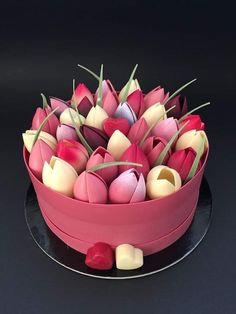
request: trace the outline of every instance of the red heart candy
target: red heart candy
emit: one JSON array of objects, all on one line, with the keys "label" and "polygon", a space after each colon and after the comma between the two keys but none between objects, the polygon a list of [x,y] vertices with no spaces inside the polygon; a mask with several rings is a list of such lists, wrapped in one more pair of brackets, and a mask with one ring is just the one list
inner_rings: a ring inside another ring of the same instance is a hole
[{"label": "red heart candy", "polygon": [[109,245],[105,243],[99,242],[94,244],[94,246],[88,249],[85,261],[85,264],[89,267],[94,269],[103,270],[108,270],[112,268],[113,267],[114,259],[114,253],[110,245]]},{"label": "red heart candy", "polygon": [[110,118],[105,119],[103,123],[103,127],[104,131],[110,138],[112,134],[113,134],[115,130],[119,130],[120,131],[125,135],[127,135],[129,131],[130,127],[130,125],[127,119],[123,118],[112,118],[108,117]]}]

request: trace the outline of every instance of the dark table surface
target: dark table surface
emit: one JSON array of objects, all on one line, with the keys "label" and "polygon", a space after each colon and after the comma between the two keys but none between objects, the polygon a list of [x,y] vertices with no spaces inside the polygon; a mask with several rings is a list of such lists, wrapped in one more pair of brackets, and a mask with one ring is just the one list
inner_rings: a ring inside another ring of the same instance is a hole
[{"label": "dark table surface", "polygon": [[[63,313],[215,313],[236,313],[236,298],[235,243],[236,239],[235,178],[235,112],[235,16],[232,2],[199,1],[146,1],[141,4],[137,1],[103,1],[94,3],[87,1],[51,1],[47,5],[40,1],[8,1],[1,4],[0,86],[1,176],[1,217],[0,224],[1,245],[0,262],[0,313],[6,314]],[[106,76],[111,78],[118,90],[125,82],[134,64],[139,63],[137,75],[145,92],[159,84],[172,91],[185,82],[197,76],[198,82],[186,90],[191,108],[208,100],[213,104],[201,112],[206,125],[211,147],[206,173],[213,194],[214,216],[209,232],[199,247],[187,258],[175,266],[159,274],[137,280],[119,281],[107,281],[83,277],[59,266],[40,251],[30,236],[25,223],[23,203],[29,180],[22,161],[22,145],[21,132],[28,128],[35,108],[41,104],[40,92],[64,98],[69,97],[72,89],[72,78],[83,81],[95,90],[97,84],[90,76],[76,67],[77,62],[89,66],[98,72],[100,63],[104,63]]]}]

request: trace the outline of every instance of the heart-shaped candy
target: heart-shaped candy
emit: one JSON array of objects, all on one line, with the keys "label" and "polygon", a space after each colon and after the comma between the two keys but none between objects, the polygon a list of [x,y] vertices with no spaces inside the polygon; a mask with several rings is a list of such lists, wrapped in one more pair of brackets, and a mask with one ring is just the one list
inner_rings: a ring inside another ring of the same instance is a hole
[{"label": "heart-shaped candy", "polygon": [[112,268],[113,267],[114,259],[114,253],[110,245],[100,242],[98,242],[94,244],[94,246],[88,249],[85,261],[85,264],[89,267],[94,269],[103,270],[108,270]]},{"label": "heart-shaped candy", "polygon": [[143,266],[143,251],[129,244],[120,244],[116,249],[116,266],[118,269],[125,270],[130,270],[139,268]]},{"label": "heart-shaped candy", "polygon": [[110,138],[114,131],[118,130],[124,134],[125,135],[127,135],[129,131],[130,127],[130,125],[127,119],[123,118],[109,118],[111,117],[107,118],[103,121],[103,127],[104,131]]}]

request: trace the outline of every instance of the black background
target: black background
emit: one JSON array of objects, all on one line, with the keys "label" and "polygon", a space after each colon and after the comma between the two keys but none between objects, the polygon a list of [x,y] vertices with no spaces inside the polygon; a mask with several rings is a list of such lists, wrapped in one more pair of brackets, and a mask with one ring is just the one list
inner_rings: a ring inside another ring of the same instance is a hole
[{"label": "black background", "polygon": [[[1,43],[0,54],[0,91],[1,177],[0,240],[1,244],[0,263],[0,313],[31,313],[131,313],[236,313],[235,255],[236,226],[235,195],[235,105],[235,12],[232,3],[228,1],[100,1],[58,1],[45,2],[39,1],[9,1],[1,3],[0,18]],[[197,76],[198,81],[186,90],[190,108],[209,100],[213,105],[201,111],[207,126],[211,149],[206,174],[213,193],[214,215],[210,230],[203,242],[189,257],[174,267],[154,276],[135,280],[113,282],[83,277],[64,269],[50,260],[36,246],[30,236],[25,223],[23,205],[25,192],[29,182],[22,160],[22,145],[21,132],[29,127],[35,108],[41,105],[40,92],[64,98],[70,97],[73,78],[87,83],[92,89],[96,89],[96,81],[86,73],[76,68],[77,62],[86,65],[98,72],[100,64],[104,63],[106,77],[110,78],[118,89],[125,83],[135,63],[139,63],[137,75],[144,92],[161,83],[168,90],[172,91],[187,81]]]}]

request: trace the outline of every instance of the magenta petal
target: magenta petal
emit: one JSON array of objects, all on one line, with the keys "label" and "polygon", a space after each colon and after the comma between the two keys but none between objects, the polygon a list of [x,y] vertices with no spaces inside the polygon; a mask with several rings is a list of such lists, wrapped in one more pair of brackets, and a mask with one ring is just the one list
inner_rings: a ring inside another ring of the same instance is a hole
[{"label": "magenta petal", "polygon": [[65,124],[60,124],[62,125],[58,125],[56,133],[56,137],[58,141],[65,139],[76,140],[78,140],[78,137],[76,132],[74,128],[70,126]]},{"label": "magenta petal", "polygon": [[51,107],[53,110],[57,108],[58,108],[56,112],[55,113],[58,117],[67,107],[68,109],[68,103],[65,101],[55,97],[49,97],[50,101]]},{"label": "magenta petal", "polygon": [[113,115],[117,108],[118,102],[116,98],[112,92],[108,91],[108,92],[104,98],[102,100],[102,106],[105,111],[106,111],[109,116],[113,116]]},{"label": "magenta petal", "polygon": [[141,174],[139,178],[138,183],[134,192],[130,201],[130,203],[134,203],[144,201],[146,196],[146,187],[144,178],[142,174]]},{"label": "magenta petal", "polygon": [[132,144],[133,143],[139,143],[141,141],[148,129],[148,126],[146,120],[144,118],[140,118],[142,119],[137,120],[131,127],[128,134],[128,137]]},{"label": "magenta petal", "polygon": [[181,95],[178,95],[168,102],[165,106],[166,110],[167,110],[173,106],[175,105],[176,107],[171,110],[168,114],[168,116],[173,117],[177,119],[181,118],[184,114],[186,114],[188,109],[187,106],[187,102],[186,97],[182,97]]},{"label": "magenta petal", "polygon": [[85,138],[93,150],[94,150],[98,147],[101,146],[105,148],[107,147],[108,139],[108,137],[100,130],[94,127],[86,126],[88,125],[82,125],[80,129]]},{"label": "magenta petal", "polygon": [[81,100],[79,104],[77,104],[77,106],[79,113],[85,117],[89,114],[88,113],[93,106],[93,105],[87,97],[86,96],[82,99]]},{"label": "magenta petal", "polygon": [[166,98],[164,91],[164,88],[161,88],[161,86],[159,86],[155,88],[146,95],[144,99],[146,107],[147,108],[148,108],[157,103],[163,103]]},{"label": "magenta petal", "polygon": [[[32,128],[33,130],[37,130],[43,121],[46,117],[46,113],[44,109],[39,107],[37,108],[32,120]],[[43,129],[43,131],[47,132],[48,134],[50,130],[49,129],[48,123],[46,123]]]},{"label": "magenta petal", "polygon": [[[60,124],[58,119],[55,114],[52,114],[48,120],[49,121],[45,124],[49,126],[49,131],[48,133],[54,136],[56,135],[57,128],[59,124]],[[48,116],[51,112],[52,111],[50,107],[46,108],[45,107],[46,116]]]},{"label": "magenta petal", "polygon": [[[154,166],[156,161],[160,155],[167,143],[167,142],[165,139],[151,136],[153,137],[151,137],[147,138],[142,147],[143,152],[144,152],[148,159],[151,167],[153,167]],[[164,159],[164,164],[166,163],[171,153],[171,151],[170,150]]]},{"label": "magenta petal", "polygon": [[142,91],[138,89],[139,90],[136,90],[128,96],[127,101],[129,105],[130,105],[133,110],[135,114],[138,118],[143,114],[145,110],[145,106],[144,99]]}]

